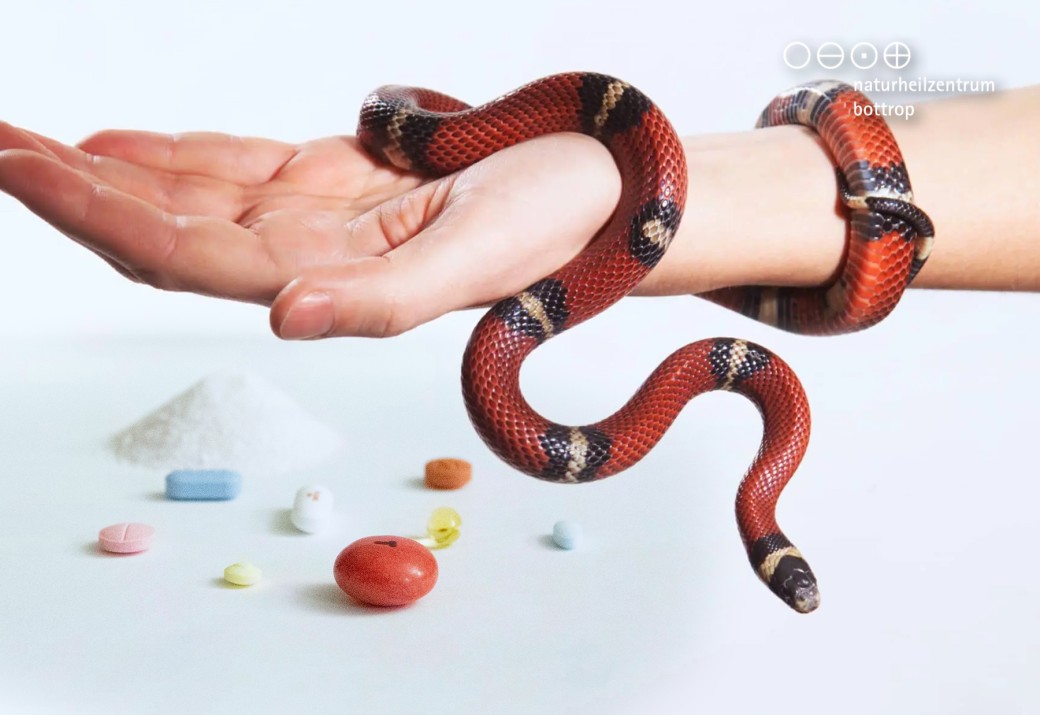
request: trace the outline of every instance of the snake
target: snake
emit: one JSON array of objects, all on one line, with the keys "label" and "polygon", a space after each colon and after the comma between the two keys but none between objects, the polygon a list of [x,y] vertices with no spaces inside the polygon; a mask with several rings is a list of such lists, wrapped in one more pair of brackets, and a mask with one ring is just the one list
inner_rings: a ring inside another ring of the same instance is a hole
[{"label": "snake", "polygon": [[[818,579],[804,557],[778,526],[775,513],[780,494],[797,469],[810,441],[810,411],[805,391],[791,367],[765,347],[743,339],[724,337],[696,341],[670,354],[619,410],[599,422],[578,426],[561,425],[542,416],[522,396],[519,379],[522,363],[537,346],[598,314],[628,294],[661,260],[680,224],[688,192],[687,165],[682,141],[659,107],[635,87],[617,78],[593,72],[568,72],[537,80],[477,107],[434,90],[394,85],[379,87],[363,100],[357,132],[358,141],[369,154],[402,170],[434,177],[456,173],[507,147],[546,134],[575,131],[597,139],[610,151],[622,178],[621,195],[611,219],[577,256],[557,271],[493,305],[476,324],[462,357],[462,392],[469,417],[484,443],[500,458],[520,472],[548,482],[578,485],[628,470],[654,448],[687,403],[700,394],[717,390],[739,393],[756,405],[764,423],[761,444],[736,493],[736,521],[751,567],[768,588],[797,613],[810,613],[820,605]],[[905,163],[890,129],[865,96],[847,84],[827,80],[800,85],[774,98],[758,118],[758,128],[797,123],[817,132],[833,159],[839,196],[847,209],[849,227],[844,264],[834,281],[819,287],[742,286],[715,290],[699,295],[744,315],[786,331],[818,335],[844,334],[874,325],[890,313],[931,252],[935,232],[928,216],[916,207]]]}]

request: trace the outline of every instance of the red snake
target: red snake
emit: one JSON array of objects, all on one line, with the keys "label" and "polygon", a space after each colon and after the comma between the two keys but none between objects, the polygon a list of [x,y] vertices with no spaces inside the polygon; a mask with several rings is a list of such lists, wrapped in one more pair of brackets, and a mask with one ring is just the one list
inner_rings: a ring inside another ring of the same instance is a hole
[{"label": "red snake", "polygon": [[[357,134],[366,150],[402,169],[437,176],[459,171],[513,144],[552,132],[580,132],[596,138],[610,150],[623,178],[622,196],[611,221],[579,256],[555,273],[495,305],[477,324],[465,352],[462,370],[463,393],[470,418],[483,440],[499,457],[525,474],[556,483],[579,483],[611,476],[635,464],[656,445],[684,406],[697,395],[714,390],[736,391],[750,399],[763,415],[764,433],[760,449],[739,487],[736,502],[737,525],[753,568],[770,589],[795,610],[806,614],[819,606],[819,591],[812,569],[776,524],[775,509],[779,495],[801,461],[809,440],[810,418],[806,396],[795,374],[780,358],[759,345],[733,338],[706,339],[685,346],[668,357],[619,411],[596,424],[575,427],[556,424],[533,410],[520,392],[519,375],[523,361],[539,344],[603,311],[631,291],[659,261],[677,231],[687,196],[687,171],[683,145],[668,120],[645,95],[623,81],[593,73],[567,73],[541,79],[477,108],[429,89],[383,86],[365,98]],[[929,255],[934,231],[927,216],[913,205],[909,179],[897,145],[884,120],[862,109],[873,104],[844,83],[821,82],[798,87],[774,99],[762,114],[758,126],[799,123],[817,130],[832,154],[851,225],[846,263],[839,278],[826,288],[739,287],[713,291],[703,296],[778,328],[802,333],[833,334],[866,328],[887,316]]]}]

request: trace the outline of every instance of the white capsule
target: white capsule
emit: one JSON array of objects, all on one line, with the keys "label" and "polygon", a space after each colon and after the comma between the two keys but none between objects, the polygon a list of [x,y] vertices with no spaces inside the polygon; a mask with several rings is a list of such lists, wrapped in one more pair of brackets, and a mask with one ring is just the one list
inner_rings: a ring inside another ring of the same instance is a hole
[{"label": "white capsule", "polygon": [[308,533],[317,533],[323,529],[332,513],[334,501],[332,493],[325,487],[320,485],[309,485],[300,488],[296,493],[290,519],[294,526],[301,531]]}]

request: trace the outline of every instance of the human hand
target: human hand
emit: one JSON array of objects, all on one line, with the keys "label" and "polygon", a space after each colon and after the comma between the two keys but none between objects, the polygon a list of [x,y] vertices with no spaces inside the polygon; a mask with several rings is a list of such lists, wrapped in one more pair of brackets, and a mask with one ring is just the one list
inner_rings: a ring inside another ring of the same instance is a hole
[{"label": "human hand", "polygon": [[332,137],[298,145],[207,133],[172,135],[107,130],[72,146],[0,123],[0,187],[72,239],[92,250],[126,277],[166,290],[178,290],[270,305],[272,329],[284,339],[346,335],[387,336],[398,334],[447,312],[467,306],[486,304],[518,291],[575,257],[611,214],[621,183],[609,154],[590,138],[558,134],[521,144],[451,177],[430,181],[374,163],[352,137]]}]

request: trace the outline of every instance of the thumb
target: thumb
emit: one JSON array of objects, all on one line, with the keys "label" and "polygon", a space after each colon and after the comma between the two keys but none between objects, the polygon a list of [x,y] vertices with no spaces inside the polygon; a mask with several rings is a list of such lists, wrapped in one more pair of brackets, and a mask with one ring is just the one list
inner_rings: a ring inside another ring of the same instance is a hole
[{"label": "thumb", "polygon": [[390,337],[398,335],[455,308],[464,306],[447,302],[443,284],[431,273],[418,273],[387,255],[357,259],[341,266],[316,269],[294,280],[279,293],[272,305],[270,313],[271,329],[283,340],[300,340],[347,336],[370,337]]},{"label": "thumb", "polygon": [[293,281],[280,292],[271,306],[270,321],[273,332],[283,339],[296,340],[343,336],[384,337],[395,336],[446,313],[497,298],[496,271],[488,271],[479,276],[483,251],[474,247],[474,237],[480,238],[471,221],[443,221],[452,211],[447,211],[432,224],[403,245],[383,255],[358,258],[337,266],[326,266],[310,270]]}]

